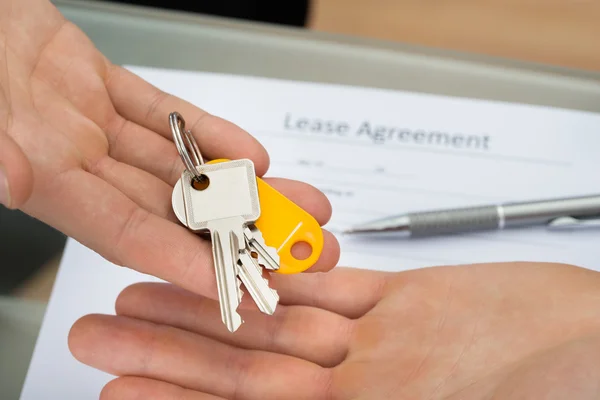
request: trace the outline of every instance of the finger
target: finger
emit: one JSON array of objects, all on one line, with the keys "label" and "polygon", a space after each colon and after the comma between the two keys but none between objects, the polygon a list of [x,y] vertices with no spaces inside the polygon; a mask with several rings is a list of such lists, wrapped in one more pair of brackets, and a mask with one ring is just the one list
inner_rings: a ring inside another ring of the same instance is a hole
[{"label": "finger", "polygon": [[[44,197],[45,207],[33,207],[31,213],[35,216],[86,246],[92,248],[102,256],[113,263],[174,283],[194,292],[213,298],[217,298],[216,284],[210,244],[181,225],[176,224],[147,211],[110,184],[96,176],[81,170],[73,169],[56,176],[50,184],[55,188]],[[58,213],[53,210],[69,210]]]},{"label": "finger", "polygon": [[[167,184],[144,171],[116,161],[108,156],[95,164],[93,173],[119,190],[145,210],[175,223],[179,223],[173,211],[171,201],[172,188]],[[304,197],[299,195],[298,187],[313,187],[297,182],[278,179],[274,181],[273,186],[284,194],[290,192],[292,196],[297,196],[301,205],[306,204],[307,211],[316,214],[322,221],[328,214],[320,210],[318,206],[319,201],[329,204],[324,196],[320,196],[318,190],[311,194],[309,189]],[[336,238],[330,232],[324,231],[324,247],[321,256],[307,272],[321,272],[329,270],[336,266],[340,253],[339,244]],[[304,259],[302,255],[293,254],[300,259]]]},{"label": "finger", "polygon": [[[122,120],[118,133],[111,138],[110,155],[117,160],[144,170],[172,186],[179,180],[185,167],[173,142],[155,134],[147,129],[129,121]],[[328,199],[321,191],[309,184],[293,180],[278,178],[264,178],[265,182],[274,187],[283,194],[303,209],[314,216],[322,226],[328,222],[332,213],[331,205]]]},{"label": "finger", "polygon": [[[171,200],[172,188],[167,184],[144,171],[116,161],[106,156],[104,159],[96,163],[93,173],[119,190],[143,209],[160,217],[179,224],[173,210]],[[324,237],[324,244],[321,256],[307,272],[321,272],[328,271],[335,267],[340,255],[339,243],[333,234],[327,231],[323,231]],[[299,203],[308,205],[309,210],[319,215],[322,219],[327,213],[320,212],[315,201],[310,199],[310,192]],[[284,190],[280,190],[284,194],[296,185],[305,186],[300,183],[292,182],[286,185],[286,180],[279,179],[274,186],[279,190],[279,186],[284,186]],[[304,259],[302,255],[293,254],[300,259]],[[319,198],[315,192],[314,197]]]},{"label": "finger", "polygon": [[[324,243],[322,253],[313,266],[304,272],[308,273],[321,272],[327,272],[334,268],[338,263],[340,256],[340,245],[335,236],[327,230],[323,230],[323,237]],[[307,256],[310,255],[310,245],[305,252]],[[295,257],[302,259],[303,257],[292,252]],[[275,276],[280,274],[271,274]]]},{"label": "finger", "polygon": [[[158,215],[177,223],[171,204],[172,187],[155,178],[153,174],[163,175],[174,181],[169,183],[174,185],[184,168],[178,153],[173,149],[174,145],[163,146],[167,141],[159,136],[148,134],[148,139],[142,147],[137,141],[129,143],[126,138],[139,129],[134,124],[130,124],[130,128],[124,128],[113,147],[112,155],[119,158],[122,162],[117,164],[108,160],[96,164],[94,173],[119,189],[143,208]],[[331,216],[331,205],[327,197],[320,191],[311,185],[297,181],[280,178],[265,178],[265,182],[272,186],[282,194],[314,217],[320,225],[326,224]],[[339,244],[336,238],[330,232],[324,231],[324,248],[321,256],[317,261],[307,272],[329,271],[337,264],[340,254]],[[128,167],[128,163],[147,171],[146,175],[141,169]],[[164,163],[147,160],[166,159]],[[294,253],[296,257],[303,260],[303,255]],[[310,253],[310,249],[305,250]]]},{"label": "finger", "polygon": [[172,188],[166,183],[145,171],[117,161],[109,157],[105,157],[97,162],[92,173],[105,181],[120,191],[145,210],[163,218],[176,222],[177,220],[173,211],[171,201],[171,196]]},{"label": "finger", "polygon": [[385,293],[386,284],[393,273],[364,270],[343,267],[339,267],[327,273],[286,275],[271,274],[271,286],[275,288],[280,295],[280,304],[291,305],[302,305],[320,308],[342,315],[348,318],[359,318],[369,311],[378,303]]},{"label": "finger", "polygon": [[[216,285],[211,249],[209,243],[191,232],[186,228],[157,216],[140,207],[117,189],[94,175],[75,169],[57,175],[50,183],[54,189],[44,197],[44,207],[33,207],[32,214],[88,247],[93,248],[102,256],[112,262],[181,286],[191,291],[212,298],[217,298]],[[68,210],[68,212],[55,213],[49,210]],[[322,264],[323,268],[332,267]]]},{"label": "finger", "polygon": [[[171,201],[172,188],[167,184],[144,171],[116,161],[107,156],[95,164],[93,173],[119,190],[143,209],[158,216],[173,222],[178,223],[172,208]],[[336,266],[340,253],[339,244],[335,236],[324,230],[324,245],[322,253],[315,263],[307,272],[314,272],[327,271]],[[297,182],[288,182],[283,179],[278,179],[273,186],[277,189],[283,187],[282,193],[292,192],[292,195],[298,196],[301,204],[306,204],[309,212],[313,212],[322,218],[328,215],[319,211],[318,205],[319,199],[319,192],[315,189],[311,196],[310,189],[304,198],[294,191],[294,186],[308,186]],[[319,200],[328,204],[324,196]],[[303,257],[295,254],[299,259]]]},{"label": "finger", "polygon": [[260,350],[289,355],[310,361],[325,367],[334,366],[342,362],[347,353],[353,321],[334,313],[316,308],[299,306],[286,307],[280,305],[273,316],[268,316],[256,310],[239,310],[245,322],[233,336],[221,322],[220,306],[218,302],[189,292],[170,284],[152,283],[140,283],[126,288],[119,296],[116,303],[116,314],[172,326],[213,338],[221,342],[248,349]]},{"label": "finger", "polygon": [[100,400],[198,400],[226,400],[226,399],[208,394],[191,390],[165,382],[145,378],[125,376],[117,378],[109,382],[103,389],[100,396]]},{"label": "finger", "polygon": [[332,213],[332,207],[330,202],[326,195],[318,189],[310,184],[295,180],[284,178],[264,178],[265,182],[272,186],[286,197],[292,201],[301,208],[313,216],[317,220],[320,225],[324,225],[330,220]]},{"label": "finger", "polygon": [[194,135],[204,156],[209,159],[224,158],[235,159],[248,158],[254,161],[258,175],[262,176],[268,169],[269,159],[267,152],[259,142],[249,134],[236,125],[218,117],[214,116],[186,101],[166,93],[152,85],[133,73],[119,66],[112,66],[106,80],[107,89],[118,113],[128,120],[170,139],[172,135],[168,118],[170,113],[176,111],[182,115],[186,122],[186,126]]},{"label": "finger", "polygon": [[12,209],[21,207],[27,201],[31,194],[33,186],[33,171],[30,162],[16,142],[0,127],[0,204]]},{"label": "finger", "polygon": [[80,362],[114,375],[130,375],[165,381],[190,389],[227,398],[262,399],[268,398],[301,400],[325,398],[331,372],[307,361],[279,354],[239,349],[196,334],[175,328],[120,316],[89,315],[76,322],[69,335],[69,346],[73,354]]},{"label": "finger", "polygon": [[[162,216],[174,216],[169,210],[171,206],[171,198],[174,182],[170,185],[155,176],[150,172],[136,167],[137,165],[130,166],[131,159],[120,158],[122,162],[118,162],[111,158],[106,157],[95,164],[93,173],[116,187],[131,198],[138,204],[148,210]],[[328,222],[331,215],[331,206],[326,196],[313,186],[297,181],[279,178],[266,178],[265,181],[311,215],[322,225]],[[180,177],[184,167],[180,164],[176,175]],[[179,154],[171,155],[178,158],[175,160],[179,162]],[[172,162],[165,163],[172,166]],[[151,163],[156,165],[161,163]]]},{"label": "finger", "polygon": [[4,206],[12,209],[21,207],[28,199],[32,193],[34,180],[32,167],[28,159],[22,149],[9,135],[9,129],[12,131],[11,134],[15,134],[15,129],[22,130],[19,126],[15,126],[15,121],[11,116],[11,99],[9,87],[11,80],[8,79],[8,63],[0,63],[0,206]]},{"label": "finger", "polygon": [[109,154],[117,160],[144,170],[157,177],[173,187],[178,180],[185,167],[173,141],[169,140],[142,126],[117,116],[115,122],[108,133],[110,143]]}]

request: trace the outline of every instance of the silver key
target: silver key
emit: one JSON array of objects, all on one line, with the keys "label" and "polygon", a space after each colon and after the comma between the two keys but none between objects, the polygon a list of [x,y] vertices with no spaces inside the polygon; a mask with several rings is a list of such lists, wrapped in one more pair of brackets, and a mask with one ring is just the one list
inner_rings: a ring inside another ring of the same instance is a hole
[{"label": "silver key", "polygon": [[183,192],[182,179],[180,178],[176,183],[173,190],[172,195],[172,207],[175,214],[180,223],[186,227],[188,227],[186,213],[185,208],[185,204]]},{"label": "silver key", "polygon": [[[208,179],[208,186],[202,190],[195,189],[192,184],[192,176],[186,169],[181,179],[186,226],[193,231],[200,233],[209,231],[211,235],[213,256],[223,322],[232,333],[244,322],[237,311],[241,298],[240,281],[237,277],[240,252],[245,249],[247,244],[244,232],[245,225],[256,222],[260,215],[260,207],[254,165],[250,160],[237,160],[213,164],[204,164],[196,168],[198,172]],[[181,202],[176,195],[177,187],[174,191],[175,200],[181,207]]]},{"label": "silver key", "polygon": [[263,265],[266,269],[275,271],[279,269],[280,259],[276,249],[270,246],[267,246],[259,229],[254,225],[249,225],[243,230],[249,247],[258,253]]},{"label": "silver key", "polygon": [[[276,249],[270,246],[267,246],[259,229],[255,225],[251,224],[244,228],[244,233],[248,246],[259,255],[261,261],[259,264],[263,265],[266,269],[274,271],[279,269],[280,259]],[[172,203],[174,212],[179,221],[185,226],[188,227],[187,217],[185,207],[182,184],[181,178],[175,185],[172,195]]]},{"label": "silver key", "polygon": [[269,287],[268,280],[262,276],[262,269],[258,262],[253,258],[248,249],[244,249],[240,254],[240,258],[238,264],[238,274],[243,284],[250,294],[260,311],[269,315],[273,314],[279,301],[279,297],[276,291]]}]

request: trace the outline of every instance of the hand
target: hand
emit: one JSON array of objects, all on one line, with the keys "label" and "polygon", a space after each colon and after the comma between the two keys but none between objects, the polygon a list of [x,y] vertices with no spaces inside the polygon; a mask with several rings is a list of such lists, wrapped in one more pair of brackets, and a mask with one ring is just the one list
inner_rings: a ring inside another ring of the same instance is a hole
[{"label": "hand", "polygon": [[120,377],[110,383],[103,389],[102,400],[153,399],[162,400],[263,399],[410,399],[485,400],[542,399],[597,399],[600,376],[600,273],[563,265],[507,263],[421,269],[394,274],[339,268],[329,273],[276,277],[283,305],[270,317],[253,310],[242,311],[246,322],[235,334],[228,333],[220,321],[218,303],[166,284],[136,284],[123,291],[116,304],[117,316],[90,315],[79,320],[71,331],[69,342],[73,355],[84,363]]},{"label": "hand", "polygon": [[[265,149],[251,136],[238,127],[159,90],[121,67],[111,64],[76,26],[66,20],[48,0],[5,0],[0,3],[0,172],[7,174],[10,191],[9,207],[18,208],[60,230],[113,262],[163,279],[198,293],[217,298],[211,252],[207,243],[180,226],[171,209],[171,190],[183,170],[183,165],[171,137],[168,116],[172,111],[179,111],[195,134],[205,158],[249,158],[254,160],[259,177],[267,171],[269,160]],[[269,183],[309,212],[323,225],[330,218],[331,208],[325,196],[314,188],[303,183],[282,179],[266,179]],[[332,234],[325,232],[325,245],[322,256],[311,271],[328,270],[338,262],[339,247]]]}]

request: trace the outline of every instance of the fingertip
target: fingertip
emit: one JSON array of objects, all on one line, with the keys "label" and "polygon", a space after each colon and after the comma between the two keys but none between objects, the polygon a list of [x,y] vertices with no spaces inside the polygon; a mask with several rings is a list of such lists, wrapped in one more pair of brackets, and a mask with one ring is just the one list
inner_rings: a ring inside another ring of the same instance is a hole
[{"label": "fingertip", "polygon": [[93,343],[96,332],[98,318],[103,316],[97,314],[89,314],[80,318],[74,323],[69,331],[67,339],[68,348],[73,356],[79,361],[85,364],[89,357],[90,348],[89,344]]},{"label": "fingertip", "polygon": [[144,378],[124,376],[122,377],[118,377],[108,382],[103,388],[99,396],[99,400],[115,400],[138,399],[147,398],[141,396],[144,391],[144,383],[148,382]]},{"label": "fingertip", "polygon": [[332,215],[332,206],[327,196],[317,188],[307,183],[295,180],[284,178],[277,178],[271,177],[263,179],[265,182],[306,212],[312,215],[318,223],[322,226],[329,222]]},{"label": "fingertip", "polygon": [[316,263],[312,267],[304,272],[310,273],[315,272],[326,272],[332,270],[338,263],[340,258],[341,252],[340,246],[338,241],[336,237],[330,232],[326,230],[323,230],[324,242],[322,253]]},{"label": "fingertip", "polygon": [[120,316],[95,314],[80,318],[73,326],[69,334],[68,343],[69,348],[75,359],[84,364],[113,375],[122,375],[132,363],[144,363],[144,351],[152,351],[153,341],[154,324],[144,320]]},{"label": "fingertip", "polygon": [[270,156],[266,149],[262,145],[261,143],[257,141],[257,147],[256,154],[249,158],[254,162],[256,175],[260,177],[264,176],[267,172],[270,166]]},{"label": "fingertip", "polygon": [[254,164],[255,172],[257,176],[262,176],[267,172],[270,162],[270,158],[267,151],[258,139],[242,128],[234,123],[220,117],[202,111],[204,114],[192,125],[190,129],[197,141],[200,149],[205,157],[209,159],[227,158],[235,160],[245,158],[252,160]]},{"label": "fingertip", "polygon": [[[169,114],[176,111],[182,115],[186,124],[185,129],[189,129],[194,136],[202,153],[203,158],[208,160],[221,158],[234,159],[249,158],[255,163],[256,173],[260,176],[264,175],[269,167],[269,157],[266,150],[254,136],[235,124],[225,119],[212,114],[187,101],[165,92],[130,70],[119,66],[109,65],[105,79],[107,89],[116,110],[122,117],[166,138],[171,139],[172,134],[168,121]],[[132,101],[132,93],[135,93],[136,101]]]},{"label": "fingertip", "polygon": [[108,400],[119,399],[136,398],[131,396],[127,397],[125,395],[129,389],[128,385],[123,383],[121,377],[119,377],[110,381],[103,387],[99,396],[99,400]]},{"label": "fingertip", "polygon": [[203,394],[196,391],[192,392],[182,387],[166,382],[143,377],[131,376],[121,376],[108,382],[101,391],[100,400],[134,400],[161,399],[165,400],[170,399],[176,399],[180,400],[189,399],[194,399],[219,400],[219,398]]},{"label": "fingertip", "polygon": [[[116,314],[120,316],[129,316],[145,318],[155,312],[157,308],[169,307],[174,298],[172,294],[180,294],[196,296],[190,292],[173,284],[157,282],[138,282],[127,287],[118,295],[115,305]],[[177,304],[172,304],[175,309]]]},{"label": "fingertip", "polygon": [[143,282],[139,282],[128,286],[119,293],[115,302],[115,311],[117,315],[127,314],[127,310],[134,308],[137,306],[143,306],[143,299],[145,291],[144,288],[149,283]]}]

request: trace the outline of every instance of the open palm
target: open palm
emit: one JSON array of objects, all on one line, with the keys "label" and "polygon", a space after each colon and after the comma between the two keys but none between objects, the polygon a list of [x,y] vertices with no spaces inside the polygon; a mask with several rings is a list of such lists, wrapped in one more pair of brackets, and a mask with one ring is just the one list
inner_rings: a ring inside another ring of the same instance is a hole
[{"label": "open palm", "polygon": [[[48,0],[4,0],[0,4],[0,165],[8,174],[11,197],[10,208],[18,208],[58,229],[98,252],[111,261],[163,279],[208,296],[216,297],[212,258],[207,243],[180,226],[172,212],[170,199],[172,188],[184,169],[172,140],[167,116],[174,111],[181,113],[194,133],[206,158],[251,158],[260,176],[266,172],[269,162],[267,153],[254,138],[238,127],[159,90],[123,68],[111,64],[76,26],[66,20]],[[270,183],[309,212],[323,225],[328,219],[331,211],[327,198],[314,188],[303,183],[271,178]],[[333,236],[326,232],[324,254],[312,271],[331,269],[338,260],[339,248]]]},{"label": "open palm", "polygon": [[276,283],[285,304],[271,317],[254,310],[243,310],[246,323],[233,335],[221,325],[218,303],[167,284],[143,283],[126,288],[117,301],[117,316],[89,315],[76,322],[70,334],[70,348],[76,358],[89,365],[120,377],[105,386],[101,399],[205,400],[232,399],[262,400],[439,399],[456,400],[597,399],[600,394],[600,307],[600,273],[570,266],[549,264],[506,263],[432,268],[398,273],[387,273],[339,268],[327,273],[277,277]]}]

